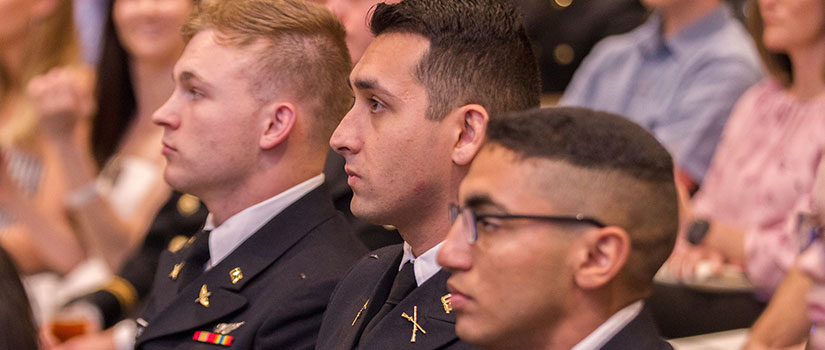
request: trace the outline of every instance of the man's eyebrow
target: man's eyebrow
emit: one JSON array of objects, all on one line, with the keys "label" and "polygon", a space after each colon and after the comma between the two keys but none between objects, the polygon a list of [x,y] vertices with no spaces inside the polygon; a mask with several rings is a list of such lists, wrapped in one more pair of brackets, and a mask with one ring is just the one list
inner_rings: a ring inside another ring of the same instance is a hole
[{"label": "man's eyebrow", "polygon": [[194,73],[189,71],[184,71],[180,73],[179,78],[178,78],[180,83],[187,83],[191,81],[195,81],[201,84],[209,86],[209,84],[203,80],[198,76]]},{"label": "man's eyebrow", "polygon": [[354,83],[351,84],[356,88],[360,90],[370,90],[386,96],[392,98],[396,98],[396,96],[387,90],[387,89],[380,85],[377,80],[373,79],[355,79]]},{"label": "man's eyebrow", "polygon": [[468,208],[476,208],[484,206],[490,206],[500,210],[506,212],[505,207],[493,200],[488,194],[482,193],[478,193],[476,194],[470,194],[464,201],[464,206]]}]

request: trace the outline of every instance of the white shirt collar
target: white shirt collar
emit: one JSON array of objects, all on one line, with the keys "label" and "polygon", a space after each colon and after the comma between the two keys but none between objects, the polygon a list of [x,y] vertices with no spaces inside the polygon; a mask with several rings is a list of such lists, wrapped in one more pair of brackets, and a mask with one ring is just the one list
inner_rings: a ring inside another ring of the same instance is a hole
[{"label": "white shirt collar", "polygon": [[570,350],[599,350],[637,316],[641,311],[644,304],[642,300],[640,300],[622,309],[613,315],[606,321]]},{"label": "white shirt collar", "polygon": [[232,216],[219,226],[215,228],[211,212],[208,216],[204,228],[206,230],[212,230],[209,236],[210,261],[206,265],[207,270],[218,264],[237,248],[242,243],[279,213],[305,195],[323,184],[325,176],[320,174],[266,200],[247,208]]},{"label": "white shirt collar", "polygon": [[437,254],[444,242],[442,242],[431,248],[416,258],[411,251],[411,246],[406,242],[404,242],[403,247],[404,254],[401,262],[399,266],[399,271],[407,261],[412,261],[417,284],[419,286],[426,282],[430,278],[441,270],[441,266],[436,262]]}]

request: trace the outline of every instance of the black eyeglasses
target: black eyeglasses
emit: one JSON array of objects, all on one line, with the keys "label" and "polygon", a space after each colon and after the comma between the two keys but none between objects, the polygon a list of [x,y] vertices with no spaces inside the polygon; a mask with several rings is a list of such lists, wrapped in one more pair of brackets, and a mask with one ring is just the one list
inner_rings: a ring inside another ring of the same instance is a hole
[{"label": "black eyeglasses", "polygon": [[519,219],[540,220],[561,223],[578,223],[592,225],[601,228],[608,226],[599,220],[594,218],[585,216],[581,213],[574,216],[545,216],[529,215],[507,214],[477,214],[470,208],[463,208],[451,202],[449,210],[451,224],[455,223],[459,216],[463,217],[463,222],[470,231],[468,241],[472,243],[476,242],[478,238],[479,225],[487,219]]},{"label": "black eyeglasses", "polygon": [[799,242],[800,253],[809,248],[815,241],[822,240],[825,235],[825,228],[818,216],[805,213],[803,213],[798,216],[796,229]]}]

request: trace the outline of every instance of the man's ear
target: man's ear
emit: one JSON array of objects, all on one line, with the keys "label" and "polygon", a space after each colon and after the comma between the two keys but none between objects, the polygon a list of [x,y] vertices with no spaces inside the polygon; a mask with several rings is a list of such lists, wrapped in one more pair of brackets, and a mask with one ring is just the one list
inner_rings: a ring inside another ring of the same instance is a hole
[{"label": "man's ear", "polygon": [[262,121],[264,124],[264,130],[260,139],[260,147],[263,149],[271,149],[284,141],[289,135],[295,123],[296,117],[296,112],[294,106],[289,103],[274,103],[264,107],[263,111],[264,117]]},{"label": "man's ear", "polygon": [[595,229],[580,236],[581,245],[577,245],[577,252],[574,264],[574,278],[576,283],[580,288],[588,290],[596,289],[606,285],[617,276],[627,262],[631,247],[630,239],[626,231],[618,227],[610,226],[603,228]]},{"label": "man's ear", "polygon": [[460,107],[455,111],[459,116],[459,122],[461,125],[457,136],[452,155],[452,161],[459,165],[469,165],[482,146],[486,134],[486,130],[489,119],[489,116],[485,108],[480,105],[475,104],[471,104]]},{"label": "man's ear", "polygon": [[31,13],[34,18],[39,20],[47,17],[54,13],[54,12],[60,3],[60,1],[69,1],[67,0],[33,0],[32,8],[32,13]]}]

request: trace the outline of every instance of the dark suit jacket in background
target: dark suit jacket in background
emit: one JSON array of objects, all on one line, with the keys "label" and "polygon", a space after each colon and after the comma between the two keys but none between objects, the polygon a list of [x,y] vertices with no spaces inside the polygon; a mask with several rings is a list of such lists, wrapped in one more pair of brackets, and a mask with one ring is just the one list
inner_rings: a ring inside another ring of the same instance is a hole
[{"label": "dark suit jacket in background", "polygon": [[[137,331],[136,349],[217,349],[226,347],[196,341],[192,339],[196,331],[213,332],[218,323],[245,323],[229,334],[233,339],[230,349],[310,349],[314,346],[321,318],[333,289],[343,274],[367,251],[351,233],[345,219],[333,208],[325,184],[306,195],[280,213],[244,242],[220,263],[198,277],[177,293],[177,281],[170,279],[169,274],[175,264],[181,262],[188,249],[184,249],[174,254],[165,252],[161,257],[151,296],[141,316],[149,325]],[[196,301],[204,283],[211,293],[209,307],[205,307]],[[243,277],[236,285],[232,283],[230,273],[236,266],[242,269]]]},{"label": "dark suit jacket in background", "polygon": [[655,323],[647,307],[644,307],[640,313],[607,343],[602,348],[602,350],[673,350],[672,346],[660,336]]},{"label": "dark suit jacket in background", "polygon": [[596,43],[607,36],[624,33],[643,23],[649,13],[638,0],[594,0],[588,1],[576,0],[566,7],[561,7],[552,0],[510,0],[519,8],[524,20],[525,26],[538,58],[542,82],[542,91],[546,93],[560,93],[564,91],[575,71]]},{"label": "dark suit jacket in background", "polygon": [[[415,289],[390,313],[386,315],[364,339],[360,339],[365,326],[382,306],[398,272],[403,253],[402,245],[393,245],[375,251],[363,258],[348,272],[334,292],[323,321],[316,349],[323,350],[354,349],[357,345],[359,350],[432,349],[471,349],[469,345],[459,340],[455,334],[455,313],[447,314],[441,301],[441,297],[447,294],[446,283],[449,274],[442,270]],[[414,305],[418,310],[418,322],[427,334],[418,331],[415,344],[410,342],[413,324],[401,316],[402,311],[413,316]],[[368,298],[370,302],[365,310],[361,310]],[[360,310],[361,315],[356,318]]]}]

